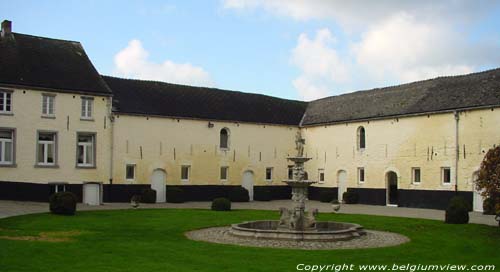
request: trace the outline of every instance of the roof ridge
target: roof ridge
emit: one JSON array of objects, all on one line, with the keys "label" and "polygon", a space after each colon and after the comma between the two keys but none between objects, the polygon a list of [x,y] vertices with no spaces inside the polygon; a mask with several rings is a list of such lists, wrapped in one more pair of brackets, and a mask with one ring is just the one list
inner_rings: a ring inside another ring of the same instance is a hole
[{"label": "roof ridge", "polygon": [[79,41],[63,39],[51,38],[49,37],[39,36],[27,34],[15,32],[12,32],[12,34],[16,35],[20,35],[29,37],[42,39],[47,40],[59,41],[63,42],[76,43],[81,45],[81,42]]}]

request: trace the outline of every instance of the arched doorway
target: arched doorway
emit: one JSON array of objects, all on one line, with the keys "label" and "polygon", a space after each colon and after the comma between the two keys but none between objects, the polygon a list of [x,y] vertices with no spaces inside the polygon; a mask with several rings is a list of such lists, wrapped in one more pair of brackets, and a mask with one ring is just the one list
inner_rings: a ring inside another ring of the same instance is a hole
[{"label": "arched doorway", "polygon": [[484,197],[481,195],[481,191],[478,191],[475,185],[476,185],[475,182],[477,180],[478,176],[478,171],[475,171],[472,176],[472,188],[474,193],[473,194],[473,211],[479,212],[483,212],[484,211],[483,208]]},{"label": "arched doorway", "polygon": [[151,179],[151,188],[155,190],[157,195],[156,200],[157,203],[161,203],[166,201],[166,173],[164,170],[160,169],[155,169],[153,172]]},{"label": "arched doorway", "polygon": [[390,171],[386,173],[386,177],[387,191],[386,189],[387,195],[387,205],[398,205],[398,178],[396,173],[392,171]]},{"label": "arched doorway", "polygon": [[346,192],[347,188],[347,174],[345,170],[339,170],[337,174],[338,188],[338,200],[340,203],[343,199],[343,193]]},{"label": "arched doorway", "polygon": [[252,171],[248,170],[243,173],[242,180],[242,187],[248,190],[249,196],[249,200],[252,201],[253,201],[254,183],[254,175]]}]

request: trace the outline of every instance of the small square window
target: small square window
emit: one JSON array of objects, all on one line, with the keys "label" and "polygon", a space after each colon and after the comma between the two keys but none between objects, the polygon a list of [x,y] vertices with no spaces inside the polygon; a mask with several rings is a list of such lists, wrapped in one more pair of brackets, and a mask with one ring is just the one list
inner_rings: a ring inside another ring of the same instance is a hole
[{"label": "small square window", "polygon": [[319,183],[324,183],[325,179],[325,176],[324,169],[318,169],[318,179]]},{"label": "small square window", "polygon": [[267,166],[265,175],[266,181],[272,181],[273,177],[273,169],[272,167],[268,167]]},{"label": "small square window", "polygon": [[184,166],[181,166],[181,180],[183,181],[187,181],[189,180],[190,172],[190,166],[186,165],[182,165]]},{"label": "small square window", "polygon": [[230,168],[226,167],[221,167],[220,170],[220,179],[223,181],[227,181],[228,177],[228,169]]},{"label": "small square window", "polygon": [[364,183],[365,181],[365,169],[363,167],[359,167],[358,170],[358,182],[360,183]]},{"label": "small square window", "polygon": [[288,168],[288,178],[289,180],[293,180],[293,165],[289,165]]},{"label": "small square window", "polygon": [[442,176],[442,183],[445,184],[450,184],[451,182],[451,171],[449,167],[443,167],[441,168]]},{"label": "small square window", "polygon": [[412,168],[412,183],[415,184],[420,184],[421,180],[421,172],[420,168],[416,167],[414,168]]},{"label": "small square window", "polygon": [[126,167],[126,180],[132,181],[135,180],[135,173],[136,165],[134,164],[127,164]]},{"label": "small square window", "polygon": [[55,189],[55,193],[60,192],[65,192],[66,190],[66,188],[64,184],[55,184],[54,189]]}]

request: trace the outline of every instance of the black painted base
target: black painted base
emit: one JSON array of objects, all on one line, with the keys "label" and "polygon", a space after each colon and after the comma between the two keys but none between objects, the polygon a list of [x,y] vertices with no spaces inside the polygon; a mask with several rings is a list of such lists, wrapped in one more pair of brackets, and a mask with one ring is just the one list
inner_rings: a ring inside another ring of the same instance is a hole
[{"label": "black painted base", "polygon": [[308,199],[311,200],[320,200],[320,195],[324,192],[333,194],[335,196],[334,199],[337,199],[338,193],[338,188],[336,187],[318,187],[312,186],[308,188]]},{"label": "black painted base", "polygon": [[471,208],[473,204],[473,192],[463,191],[457,191],[459,192],[451,191],[425,190],[404,190],[400,189],[398,192],[398,206],[403,207],[425,208],[436,209],[446,209],[451,198],[457,195],[461,196],[469,203]]}]

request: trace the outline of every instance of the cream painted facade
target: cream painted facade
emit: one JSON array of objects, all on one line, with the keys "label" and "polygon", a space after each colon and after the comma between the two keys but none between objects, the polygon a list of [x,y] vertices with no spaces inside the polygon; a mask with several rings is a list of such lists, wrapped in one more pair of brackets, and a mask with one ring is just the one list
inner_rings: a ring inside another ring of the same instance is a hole
[{"label": "cream painted facade", "polygon": [[[12,91],[12,114],[0,114],[0,128],[15,129],[15,164],[0,167],[0,180],[7,181],[38,183],[46,184],[50,182],[65,182],[79,184],[86,182],[102,182],[109,179],[109,173],[110,151],[109,147],[110,133],[109,120],[111,97],[69,93],[41,91],[29,89],[7,88],[0,88],[3,90]],[[96,137],[95,156],[96,162],[95,167],[86,168],[76,167],[77,132],[95,133]],[[56,166],[43,166],[37,165],[37,132],[56,132]],[[53,117],[42,116],[42,98],[44,94],[55,96],[55,113]],[[81,97],[93,97],[93,118],[89,120],[81,120]]]}]

